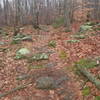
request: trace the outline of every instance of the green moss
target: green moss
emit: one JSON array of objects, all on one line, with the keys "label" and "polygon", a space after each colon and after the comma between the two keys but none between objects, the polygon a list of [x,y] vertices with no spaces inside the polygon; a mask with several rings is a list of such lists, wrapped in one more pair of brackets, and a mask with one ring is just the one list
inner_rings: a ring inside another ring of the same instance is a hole
[{"label": "green moss", "polygon": [[56,46],[56,42],[57,41],[53,40],[49,42],[48,45],[50,47],[51,47],[55,48]]},{"label": "green moss", "polygon": [[100,96],[96,96],[94,100],[100,100]]},{"label": "green moss", "polygon": [[83,96],[88,96],[90,93],[90,88],[89,87],[85,87],[82,91]]},{"label": "green moss", "polygon": [[74,66],[81,68],[92,68],[96,67],[97,63],[95,60],[87,59],[82,59],[74,64],[76,65]]},{"label": "green moss", "polygon": [[62,51],[59,53],[59,57],[62,59],[66,59],[67,57],[67,53],[64,51]]}]

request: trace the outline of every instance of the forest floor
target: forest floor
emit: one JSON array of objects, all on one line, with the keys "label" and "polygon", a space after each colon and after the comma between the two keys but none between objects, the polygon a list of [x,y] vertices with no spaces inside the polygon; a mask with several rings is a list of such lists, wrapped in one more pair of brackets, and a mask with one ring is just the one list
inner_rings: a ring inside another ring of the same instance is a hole
[{"label": "forest floor", "polygon": [[[84,82],[83,78],[82,76],[78,76],[75,72],[75,68],[73,67],[75,62],[83,58],[88,58],[86,57],[92,58],[96,58],[94,57],[100,56],[100,34],[98,35],[89,36],[85,38],[80,40],[80,42],[73,43],[69,43],[66,41],[72,39],[72,35],[76,33],[74,32],[64,32],[64,28],[54,29],[50,26],[48,26],[48,33],[47,31],[43,31],[41,30],[37,35],[37,31],[32,28],[31,26],[27,26],[22,29],[22,34],[32,35],[32,37],[33,41],[23,41],[19,44],[11,44],[12,38],[13,38],[13,34],[12,29],[6,29],[6,31],[10,34],[7,36],[0,36],[0,41],[4,42],[5,44],[0,45],[0,49],[6,49],[5,52],[0,51],[0,94],[1,94],[14,88],[22,84],[26,84],[31,81],[33,81],[27,87],[27,88],[20,90],[10,94],[5,97],[1,98],[0,100],[94,100],[95,96],[100,96],[100,90],[98,90],[95,86],[95,85],[88,81]],[[18,60],[14,59],[16,52],[16,51],[21,48],[28,48],[32,53],[33,54],[42,52],[46,53],[47,52],[54,52],[52,53],[51,53],[48,60],[42,61],[36,61],[31,63],[29,62],[25,59]],[[42,76],[46,76],[53,77],[56,81],[60,78],[65,76],[69,79],[61,83],[59,88],[54,89],[50,90],[44,90],[35,88],[35,83],[37,78],[41,77]],[[38,64],[47,64],[51,65],[51,67],[32,69],[28,68],[30,67],[28,66],[35,65]],[[16,76],[17,77],[21,75],[33,75],[33,78],[29,79],[21,80],[16,80]],[[90,88],[90,92],[88,96],[83,96],[82,92],[82,88],[86,86]],[[100,73],[100,67],[96,67],[91,69],[89,70],[94,74]],[[56,41],[56,47],[52,47],[48,46],[48,43],[53,40]]]}]

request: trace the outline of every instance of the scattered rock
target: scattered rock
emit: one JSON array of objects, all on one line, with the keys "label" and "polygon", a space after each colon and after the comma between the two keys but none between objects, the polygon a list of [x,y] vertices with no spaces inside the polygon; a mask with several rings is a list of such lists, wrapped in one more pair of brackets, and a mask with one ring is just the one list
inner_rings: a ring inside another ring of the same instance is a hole
[{"label": "scattered rock", "polygon": [[81,59],[77,62],[75,64],[76,67],[85,68],[93,68],[97,66],[98,65],[96,61],[97,60],[91,60],[93,59],[84,58],[86,59]]},{"label": "scattered rock", "polygon": [[41,89],[50,89],[48,90],[53,89],[54,89],[60,86],[63,82],[64,81],[68,80],[68,77],[62,77],[57,80],[53,79],[55,78],[50,77],[46,76],[48,77],[41,77],[36,80],[36,88]]},{"label": "scattered rock", "polygon": [[22,41],[32,41],[32,36],[28,35],[21,34],[17,34],[17,35],[13,37],[12,44],[16,44],[21,42]]},{"label": "scattered rock", "polygon": [[33,61],[46,60],[50,59],[49,58],[49,55],[45,53],[36,53],[38,54],[34,54],[31,58],[30,60]]},{"label": "scattered rock", "polygon": [[22,55],[30,54],[30,51],[26,48],[22,48],[16,53]]},{"label": "scattered rock", "polygon": [[80,28],[81,33],[82,32],[90,30],[92,27],[93,26],[87,25],[82,25]]},{"label": "scattered rock", "polygon": [[29,49],[25,48],[22,48],[16,52],[16,57],[14,58],[19,59],[20,59],[24,57],[28,57],[26,56],[29,55],[31,53]]},{"label": "scattered rock", "polygon": [[87,32],[87,31],[92,29],[93,27],[94,26],[89,23],[86,23],[80,26],[80,30],[79,30],[78,34],[82,34]]},{"label": "scattered rock", "polygon": [[81,41],[79,40],[67,40],[68,43],[79,43]]},{"label": "scattered rock", "polygon": [[36,88],[41,89],[55,89],[56,88],[56,84],[55,80],[51,77],[41,77],[37,79],[36,84]]},{"label": "scattered rock", "polygon": [[76,38],[77,39],[85,39],[86,36],[84,35],[73,35],[72,37]]}]

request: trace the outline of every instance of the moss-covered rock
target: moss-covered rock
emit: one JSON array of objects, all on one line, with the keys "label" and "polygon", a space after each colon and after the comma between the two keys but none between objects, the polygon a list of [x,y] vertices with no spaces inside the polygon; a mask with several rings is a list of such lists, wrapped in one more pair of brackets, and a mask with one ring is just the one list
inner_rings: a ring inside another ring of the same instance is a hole
[{"label": "moss-covered rock", "polygon": [[84,35],[73,35],[72,37],[76,38],[77,39],[85,39],[86,36]]},{"label": "moss-covered rock", "polygon": [[96,60],[88,59],[82,59],[75,63],[75,66],[81,68],[93,68],[97,66],[97,64]]},{"label": "moss-covered rock", "polygon": [[80,26],[80,32],[84,32],[89,30],[93,27],[88,25],[87,25],[84,25]]},{"label": "moss-covered rock", "polygon": [[93,26],[97,24],[94,22],[86,22],[84,25]]},{"label": "moss-covered rock", "polygon": [[67,40],[68,43],[79,43],[81,41],[79,40]]},{"label": "moss-covered rock", "polygon": [[29,55],[31,53],[29,49],[25,48],[20,48],[22,49],[19,49],[16,53],[15,59],[21,59],[27,57],[27,55]]},{"label": "moss-covered rock", "polygon": [[92,30],[93,26],[92,23],[88,22],[89,23],[86,23],[80,26],[79,32],[76,34],[85,34],[87,31]]},{"label": "moss-covered rock", "polygon": [[22,41],[32,41],[32,37],[29,35],[27,35],[21,34],[20,33],[18,34],[17,35],[13,37],[12,44],[17,44],[21,42]]},{"label": "moss-covered rock", "polygon": [[49,59],[49,55],[45,53],[39,53],[35,54],[28,60],[33,61],[37,61],[44,60],[48,60]]}]

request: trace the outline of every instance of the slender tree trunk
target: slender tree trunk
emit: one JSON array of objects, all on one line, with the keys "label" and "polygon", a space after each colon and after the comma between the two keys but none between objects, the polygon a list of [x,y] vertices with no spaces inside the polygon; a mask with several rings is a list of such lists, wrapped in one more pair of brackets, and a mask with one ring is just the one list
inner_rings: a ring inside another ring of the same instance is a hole
[{"label": "slender tree trunk", "polygon": [[70,0],[64,0],[64,26],[68,28],[69,30],[70,28],[70,23],[71,25],[70,20]]}]

